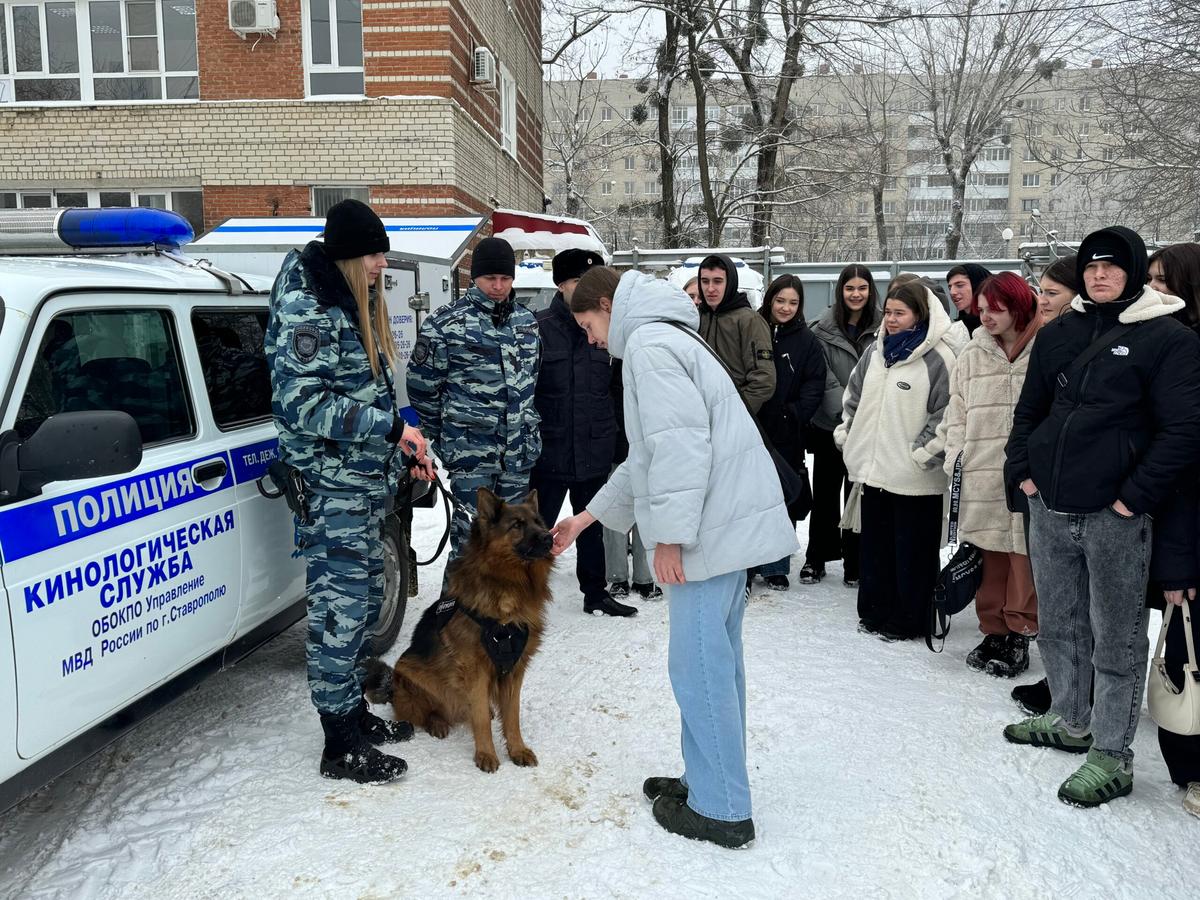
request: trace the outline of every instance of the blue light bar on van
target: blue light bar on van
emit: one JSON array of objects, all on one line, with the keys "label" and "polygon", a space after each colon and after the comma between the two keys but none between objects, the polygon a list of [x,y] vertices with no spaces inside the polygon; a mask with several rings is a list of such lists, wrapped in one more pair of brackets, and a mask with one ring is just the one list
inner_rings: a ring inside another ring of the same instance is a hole
[{"label": "blue light bar on van", "polygon": [[71,208],[63,209],[12,210],[0,212],[0,252],[86,250],[131,248],[153,246],[175,248],[193,241],[194,232],[187,220],[180,214],[165,210],[146,208],[106,208],[98,209]]}]

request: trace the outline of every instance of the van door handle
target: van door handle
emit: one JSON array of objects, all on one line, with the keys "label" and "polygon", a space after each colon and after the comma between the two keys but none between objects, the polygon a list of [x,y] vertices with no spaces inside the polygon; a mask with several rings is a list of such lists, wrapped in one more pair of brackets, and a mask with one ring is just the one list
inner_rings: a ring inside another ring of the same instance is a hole
[{"label": "van door handle", "polygon": [[217,459],[198,464],[192,468],[193,482],[201,484],[205,482],[216,481],[223,479],[229,469],[224,459]]}]

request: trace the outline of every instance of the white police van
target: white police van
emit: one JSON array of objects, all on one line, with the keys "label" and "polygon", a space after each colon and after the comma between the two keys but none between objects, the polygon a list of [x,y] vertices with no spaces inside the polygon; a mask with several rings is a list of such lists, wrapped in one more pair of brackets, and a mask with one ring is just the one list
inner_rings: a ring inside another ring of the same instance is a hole
[{"label": "white police van", "polygon": [[[231,275],[177,252],[193,235],[185,219],[164,210],[55,210],[0,212],[0,606],[0,812],[95,751],[207,674],[235,661],[304,615],[304,560],[294,555],[294,521],[283,500],[265,497],[257,483],[278,452],[263,345],[270,279]],[[387,582],[385,609],[373,636],[375,650],[389,646],[400,626],[407,594],[407,543],[397,516],[390,515],[384,530]]]}]

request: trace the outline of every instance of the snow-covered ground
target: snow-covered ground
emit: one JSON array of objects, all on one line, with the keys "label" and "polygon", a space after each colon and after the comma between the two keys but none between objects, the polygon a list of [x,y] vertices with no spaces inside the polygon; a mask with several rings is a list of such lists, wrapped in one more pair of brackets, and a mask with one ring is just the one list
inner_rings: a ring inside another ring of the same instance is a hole
[{"label": "snow-covered ground", "polygon": [[[301,627],[293,628],[239,666],[210,680],[126,737],[0,818],[0,896],[105,898],[292,897],[897,897],[1197,897],[1195,851],[1200,822],[1186,815],[1158,754],[1154,725],[1145,714],[1138,734],[1135,793],[1094,812],[1068,808],[1054,794],[1081,758],[1006,744],[1000,728],[1018,716],[1006,683],[966,670],[962,659],[978,639],[970,612],[960,617],[941,656],[916,643],[888,644],[855,632],[854,593],[843,587],[835,565],[825,583],[780,594],[756,591],[745,618],[751,776],[758,840],[747,850],[729,851],[675,837],[659,830],[639,789],[644,776],[679,772],[678,721],[666,673],[667,606],[645,601],[632,621],[585,617],[574,582],[572,554],[558,564],[549,635],[526,680],[522,729],[541,762],[537,769],[519,769],[503,758],[498,774],[477,771],[468,730],[459,727],[443,742],[422,734],[400,747],[411,768],[403,781],[387,787],[362,787],[324,780],[316,773],[321,734],[305,686]],[[410,604],[408,628],[435,596],[439,567],[422,570],[421,596]],[[417,550],[428,553],[441,526],[436,512],[420,513]]]}]

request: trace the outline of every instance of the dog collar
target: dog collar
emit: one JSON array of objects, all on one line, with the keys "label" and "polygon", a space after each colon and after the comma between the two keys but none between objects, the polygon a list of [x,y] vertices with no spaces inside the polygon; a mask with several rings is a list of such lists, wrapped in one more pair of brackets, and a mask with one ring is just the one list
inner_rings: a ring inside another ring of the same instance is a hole
[{"label": "dog collar", "polygon": [[483,648],[496,669],[498,676],[507,675],[521,659],[528,641],[529,631],[528,626],[513,624],[503,625],[495,619],[482,615],[451,597],[446,597],[438,602],[436,613],[439,630],[449,621],[455,610],[460,610],[480,627],[480,637]]}]

